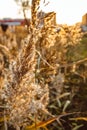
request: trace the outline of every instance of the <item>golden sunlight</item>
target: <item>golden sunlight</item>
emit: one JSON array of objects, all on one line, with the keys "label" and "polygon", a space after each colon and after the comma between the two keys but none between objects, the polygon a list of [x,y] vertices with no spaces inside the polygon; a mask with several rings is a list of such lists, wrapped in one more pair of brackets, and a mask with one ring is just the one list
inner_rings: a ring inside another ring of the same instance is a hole
[{"label": "golden sunlight", "polygon": [[[74,24],[78,22],[81,22],[82,18],[82,17],[87,11],[87,1],[85,0],[64,0],[66,1],[62,0],[46,0],[48,4],[49,1],[49,4],[48,5],[44,5],[43,8],[41,5],[41,9],[46,12],[55,11],[57,16],[57,23],[62,24]],[[19,7],[16,4],[14,0],[4,0],[0,2],[0,19],[3,18],[9,18],[7,17],[14,18],[19,18],[23,17],[23,16],[22,12],[20,15],[19,13],[19,9],[18,11]],[[43,3],[43,0],[42,1]]]}]

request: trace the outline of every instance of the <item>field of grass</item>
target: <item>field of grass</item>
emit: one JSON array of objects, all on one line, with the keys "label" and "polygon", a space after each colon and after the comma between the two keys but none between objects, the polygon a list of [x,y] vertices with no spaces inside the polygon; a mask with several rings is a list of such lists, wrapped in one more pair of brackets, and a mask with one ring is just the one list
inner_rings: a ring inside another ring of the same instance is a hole
[{"label": "field of grass", "polygon": [[87,126],[87,83],[87,34],[82,33],[79,25],[67,26],[69,25],[62,25],[60,32],[57,31],[58,25],[53,26],[51,21],[54,13],[47,16],[49,17],[44,17],[45,24],[40,28],[36,25],[34,19],[37,22],[35,9],[38,3],[33,3],[32,10],[32,16],[33,18],[28,30],[22,26],[16,26],[13,33],[9,28],[5,33],[0,29],[0,130],[60,130],[86,130]]}]

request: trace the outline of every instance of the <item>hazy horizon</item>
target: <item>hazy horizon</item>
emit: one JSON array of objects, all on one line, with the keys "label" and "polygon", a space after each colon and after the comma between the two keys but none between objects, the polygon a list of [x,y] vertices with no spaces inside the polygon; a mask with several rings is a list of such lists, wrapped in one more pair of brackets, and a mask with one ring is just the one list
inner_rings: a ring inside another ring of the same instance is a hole
[{"label": "hazy horizon", "polygon": [[[80,0],[64,0],[66,1],[62,0],[49,0],[51,2],[46,6],[44,8],[44,5],[43,7],[41,3],[41,9],[46,12],[55,11],[56,13],[56,19],[58,24],[74,24],[78,22],[81,22],[82,21],[82,17],[86,12],[87,14],[87,9],[86,4],[87,6],[87,1],[83,0],[84,1]],[[19,11],[20,7],[18,6],[17,5],[15,1],[13,0],[4,0],[0,2],[0,19],[7,18],[23,18],[23,13],[19,14]],[[29,18],[30,16],[30,12],[28,16]],[[48,0],[46,1],[48,2]]]}]

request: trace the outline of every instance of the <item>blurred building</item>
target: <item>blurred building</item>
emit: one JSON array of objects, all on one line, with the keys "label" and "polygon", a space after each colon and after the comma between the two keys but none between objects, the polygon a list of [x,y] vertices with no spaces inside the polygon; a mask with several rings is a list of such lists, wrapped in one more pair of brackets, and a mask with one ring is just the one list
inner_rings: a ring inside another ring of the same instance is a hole
[{"label": "blurred building", "polygon": [[82,25],[87,25],[87,13],[83,15],[82,18]]},{"label": "blurred building", "polygon": [[[7,18],[3,18],[5,19],[0,19],[0,25],[2,29],[2,31],[6,32],[7,29],[9,29],[7,28],[11,26],[11,28],[14,28],[15,26],[23,26],[31,24],[30,23],[30,19],[25,20],[27,19],[15,19]],[[13,27],[13,26],[14,26],[14,27]]]},{"label": "blurred building", "polygon": [[82,26],[81,24],[82,31],[86,32],[87,30],[87,13],[83,15],[82,18]]}]

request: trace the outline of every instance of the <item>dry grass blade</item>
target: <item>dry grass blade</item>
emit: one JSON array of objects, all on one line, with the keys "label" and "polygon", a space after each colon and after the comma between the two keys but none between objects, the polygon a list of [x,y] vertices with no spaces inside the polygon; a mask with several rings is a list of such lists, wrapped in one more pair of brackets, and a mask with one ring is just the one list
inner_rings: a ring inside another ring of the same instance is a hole
[{"label": "dry grass blade", "polygon": [[71,118],[70,120],[76,120],[77,121],[82,120],[87,121],[87,117],[79,117],[75,118]]},{"label": "dry grass blade", "polygon": [[61,118],[67,116],[74,114],[76,113],[65,113],[67,114],[58,115],[60,116],[53,117],[45,121],[39,122],[40,123],[36,123],[30,126],[25,126],[27,127],[23,130],[33,130],[37,128],[37,129],[42,127],[43,128],[49,124],[50,124],[55,121],[57,121],[59,125],[63,126],[62,125],[60,121]]},{"label": "dry grass blade", "polygon": [[34,130],[36,127],[37,129],[41,127],[43,128],[57,119],[59,117],[53,117],[53,118],[46,120],[48,121],[44,121],[31,125],[32,126],[28,126],[24,129],[27,130]]}]

